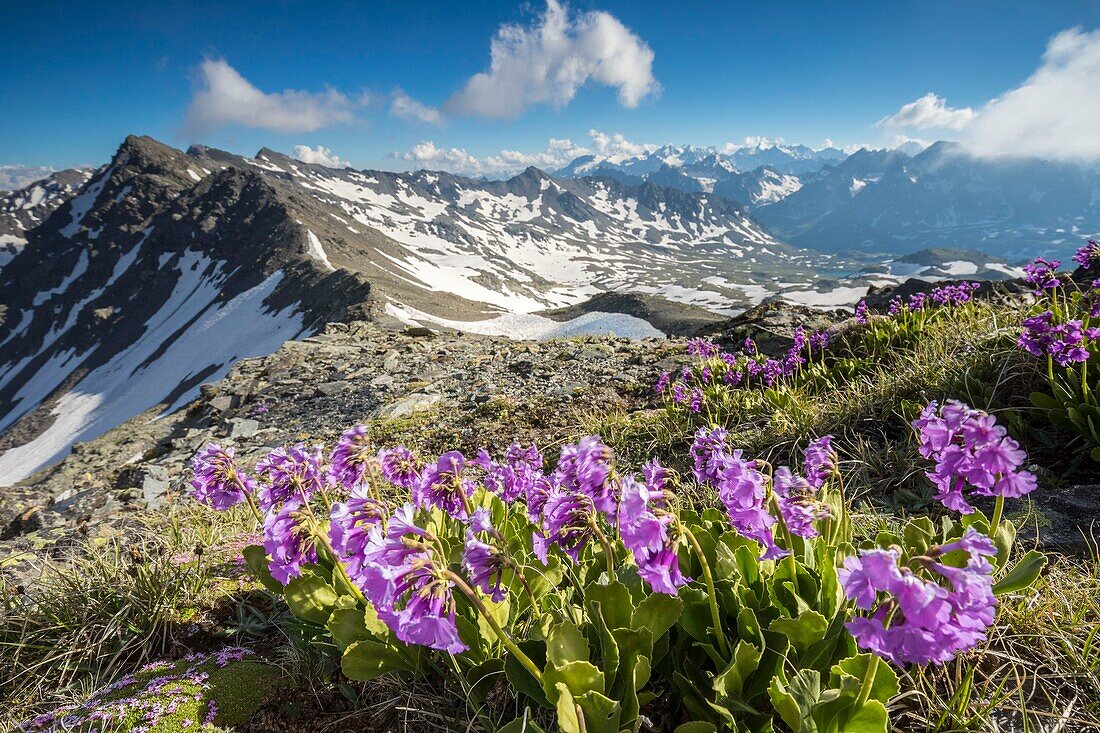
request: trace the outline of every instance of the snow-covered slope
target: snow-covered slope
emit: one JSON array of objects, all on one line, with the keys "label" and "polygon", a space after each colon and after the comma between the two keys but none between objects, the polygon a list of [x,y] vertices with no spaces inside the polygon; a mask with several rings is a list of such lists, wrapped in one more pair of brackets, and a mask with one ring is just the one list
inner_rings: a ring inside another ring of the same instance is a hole
[{"label": "snow-covered slope", "polygon": [[0,269],[16,255],[26,243],[26,231],[40,224],[55,210],[74,196],[77,191],[95,173],[88,169],[71,169],[46,174],[43,178],[34,181],[19,189],[7,191],[0,190]]}]

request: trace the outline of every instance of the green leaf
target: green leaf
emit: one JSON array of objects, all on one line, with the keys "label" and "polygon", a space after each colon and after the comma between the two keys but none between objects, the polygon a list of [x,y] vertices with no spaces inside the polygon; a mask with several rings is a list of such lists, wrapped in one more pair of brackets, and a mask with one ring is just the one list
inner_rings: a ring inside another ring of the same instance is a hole
[{"label": "green leaf", "polygon": [[407,662],[396,649],[387,644],[371,641],[360,641],[350,645],[343,654],[341,661],[341,668],[345,676],[356,681],[369,681],[387,673],[411,669]]},{"label": "green leaf", "polygon": [[757,667],[761,657],[761,653],[755,646],[740,640],[733,652],[733,659],[722,673],[713,679],[713,687],[720,697],[720,701],[723,697],[732,697],[737,698],[742,695],[745,683],[748,678]]},{"label": "green leaf", "polygon": [[783,721],[790,729],[799,733],[816,733],[817,727],[810,715],[821,694],[821,677],[819,671],[812,669],[801,669],[792,681],[786,683],[779,674],[773,677],[768,689],[769,696],[775,709],[779,714]]},{"label": "green leaf", "polygon": [[596,603],[600,604],[603,617],[609,629],[630,627],[632,614],[634,609],[629,590],[623,583],[616,580],[606,584],[593,583],[587,586],[584,592],[586,604],[590,605]]},{"label": "green leaf", "polygon": [[565,620],[552,627],[547,641],[546,650],[547,660],[556,666],[560,667],[575,661],[587,661],[589,657],[589,649],[586,639],[575,624],[571,621]]},{"label": "green leaf", "polygon": [[597,692],[591,691],[573,698],[581,710],[584,717],[586,733],[619,733],[620,711],[620,704]]},{"label": "green leaf", "polygon": [[712,723],[704,721],[692,721],[681,724],[675,728],[674,733],[717,733],[717,727]]},{"label": "green leaf", "polygon": [[[845,686],[857,690],[861,685],[872,657],[870,653],[862,653],[843,660],[831,668],[832,687],[839,687]],[[898,677],[889,664],[880,659],[877,665],[876,671],[869,698],[887,704],[899,691]]]},{"label": "green leaf", "polygon": [[[509,653],[505,659],[504,671],[510,684],[516,691],[526,695],[540,705],[547,707],[554,707],[549,701],[541,685],[534,677],[513,654]],[[517,642],[519,648],[537,667],[542,668],[546,663],[546,646],[545,642],[534,640],[526,640]]]},{"label": "green leaf", "polygon": [[655,640],[664,635],[680,618],[684,605],[683,601],[677,596],[668,595],[663,593],[653,593],[640,603],[635,610],[631,619],[630,627],[635,629],[642,628],[648,629]]},{"label": "green leaf", "polygon": [[305,573],[289,581],[284,590],[285,599],[293,614],[300,619],[320,625],[325,625],[338,601],[338,596],[333,588],[322,578],[311,573]]},{"label": "green leaf", "polygon": [[543,680],[543,689],[549,700],[554,701],[553,695],[557,693],[559,686],[563,683],[573,695],[578,696],[589,691],[604,692],[605,681],[603,672],[590,662],[586,661],[574,661],[558,667],[552,663],[547,665],[542,674]]},{"label": "green leaf", "polygon": [[1061,403],[1052,396],[1039,392],[1032,392],[1030,395],[1031,402],[1038,408],[1048,410],[1056,410],[1061,408]]},{"label": "green leaf", "polygon": [[242,555],[252,575],[268,590],[279,595],[283,593],[284,588],[270,573],[266,551],[261,545],[251,545],[244,548]]},{"label": "green leaf", "polygon": [[371,634],[365,623],[365,615],[362,609],[338,609],[333,611],[327,623],[327,627],[338,647],[343,650],[356,642],[371,639]]},{"label": "green leaf", "polygon": [[607,626],[600,609],[602,604],[593,603],[594,611],[591,622],[596,631],[600,644],[600,653],[601,665],[604,670],[606,678],[606,684],[609,690],[614,686],[621,670],[619,647],[611,631]]},{"label": "green leaf", "polygon": [[878,700],[869,700],[847,720],[840,729],[841,733],[889,733],[889,717],[884,704]]},{"label": "green leaf", "polygon": [[565,683],[558,682],[554,695],[559,733],[582,733],[584,729],[580,721],[582,713],[576,704],[568,687]]},{"label": "green leaf", "polygon": [[995,595],[1003,595],[1019,591],[1028,587],[1036,580],[1046,564],[1048,558],[1042,553],[1032,549],[1022,558],[1013,567],[1001,580],[994,584],[993,591]]},{"label": "green leaf", "polygon": [[800,653],[804,652],[810,645],[824,638],[828,625],[827,619],[821,614],[812,610],[805,610],[796,619],[786,618],[778,618],[770,624],[769,628],[785,635],[790,641],[791,645]]}]

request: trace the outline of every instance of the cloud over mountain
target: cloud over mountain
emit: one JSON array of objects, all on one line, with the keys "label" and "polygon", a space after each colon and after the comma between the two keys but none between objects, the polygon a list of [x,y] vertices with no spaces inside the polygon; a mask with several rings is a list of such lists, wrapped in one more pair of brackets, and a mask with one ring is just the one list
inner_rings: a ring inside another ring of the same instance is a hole
[{"label": "cloud over mountain", "polygon": [[913,102],[903,105],[896,114],[882,118],[875,125],[881,127],[902,127],[920,130],[927,129],[961,130],[973,121],[977,114],[970,107],[952,108],[948,107],[945,99],[931,92]]},{"label": "cloud over mountain", "polygon": [[964,142],[971,153],[985,157],[1011,155],[1067,160],[1078,159],[1095,160],[1100,158],[1100,29],[1089,32],[1076,28],[1061,32],[1050,40],[1040,66],[1023,84],[989,102],[968,129]]},{"label": "cloud over mountain", "polygon": [[367,100],[362,97],[354,99],[332,88],[319,92],[312,92],[289,89],[279,92],[264,92],[255,86],[224,60],[206,58],[195,71],[194,87],[183,128],[183,136],[193,138],[227,126],[236,125],[282,133],[310,132],[338,123],[347,123],[353,121],[353,110]]},{"label": "cloud over mountain", "polygon": [[590,81],[617,89],[620,103],[625,107],[634,108],[646,97],[659,91],[660,87],[652,72],[654,53],[646,43],[612,15],[603,11],[572,13],[569,7],[554,0],[548,0],[546,9],[534,25],[527,27],[511,24],[501,26],[491,43],[491,61],[489,70],[475,75],[446,104],[453,113],[497,118],[516,118],[530,105],[545,104],[559,108],[569,103],[581,87]]}]

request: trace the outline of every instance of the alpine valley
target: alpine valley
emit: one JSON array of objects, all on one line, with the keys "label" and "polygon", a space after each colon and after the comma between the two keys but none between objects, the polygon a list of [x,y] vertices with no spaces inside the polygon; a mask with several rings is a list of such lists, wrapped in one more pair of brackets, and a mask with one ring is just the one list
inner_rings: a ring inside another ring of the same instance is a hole
[{"label": "alpine valley", "polygon": [[198,145],[184,152],[145,137],[128,137],[106,166],[52,173],[16,190],[0,192],[0,486],[16,482],[65,457],[75,442],[91,440],[143,411],[171,412],[193,400],[202,384],[224,377],[236,360],[273,353],[286,341],[314,335],[328,322],[364,320],[389,328],[429,328],[530,338],[600,333],[647,337],[721,320],[772,297],[815,308],[850,307],[871,288],[908,279],[1013,278],[1022,257],[1074,250],[1100,222],[1100,174],[1084,167],[1033,160],[977,161],[945,142],[926,148],[854,152],[764,143],[730,151],[671,145],[635,156],[584,156],[553,172],[531,168],[504,180],[472,179],[434,170],[403,173],[328,168],[262,148],[253,159]]}]

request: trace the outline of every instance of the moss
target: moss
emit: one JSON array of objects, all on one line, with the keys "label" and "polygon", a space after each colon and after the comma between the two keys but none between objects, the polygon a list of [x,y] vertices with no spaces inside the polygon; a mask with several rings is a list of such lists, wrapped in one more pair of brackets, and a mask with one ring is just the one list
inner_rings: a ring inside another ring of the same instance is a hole
[{"label": "moss", "polygon": [[220,728],[245,725],[280,684],[282,673],[277,667],[246,658],[220,666],[214,654],[197,660],[155,663],[121,680],[118,687],[75,708],[57,710],[56,716],[67,719],[65,729],[76,731],[101,730],[122,733],[134,730],[145,730],[151,733],[191,733],[212,728],[204,724],[211,711],[215,711],[212,722]]}]

